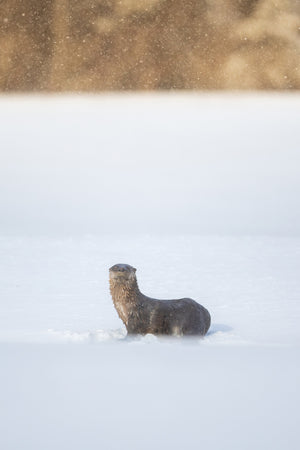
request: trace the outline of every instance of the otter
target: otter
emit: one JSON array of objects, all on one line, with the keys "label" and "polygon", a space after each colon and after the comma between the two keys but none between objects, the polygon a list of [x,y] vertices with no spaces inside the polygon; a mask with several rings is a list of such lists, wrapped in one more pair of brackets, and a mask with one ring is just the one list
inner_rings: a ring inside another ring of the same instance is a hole
[{"label": "otter", "polygon": [[211,319],[210,315],[206,308],[190,298],[186,298],[171,300],[159,300],[148,297],[141,293],[138,286],[136,275],[136,269],[128,264],[116,264],[109,269],[109,275],[110,290],[113,302],[119,316],[125,325],[127,330],[128,335],[147,335],[145,334],[161,335],[186,336],[205,335],[210,327]]}]

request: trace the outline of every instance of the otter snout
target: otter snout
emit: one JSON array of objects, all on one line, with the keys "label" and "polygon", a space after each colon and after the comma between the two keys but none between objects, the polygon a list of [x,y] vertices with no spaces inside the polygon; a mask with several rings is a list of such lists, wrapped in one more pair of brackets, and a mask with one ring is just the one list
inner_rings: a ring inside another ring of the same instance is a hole
[{"label": "otter snout", "polygon": [[127,264],[115,264],[109,269],[110,277],[113,278],[130,278],[135,274],[136,270],[135,268]]}]

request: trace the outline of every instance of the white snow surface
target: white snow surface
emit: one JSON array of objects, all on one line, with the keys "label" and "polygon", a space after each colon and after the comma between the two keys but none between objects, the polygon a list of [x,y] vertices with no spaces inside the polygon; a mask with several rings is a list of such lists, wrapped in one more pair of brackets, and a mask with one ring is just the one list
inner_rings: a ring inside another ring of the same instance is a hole
[{"label": "white snow surface", "polygon": [[[300,172],[299,95],[186,95],[173,94],[84,97],[0,97],[0,370],[0,448],[5,450],[128,449],[228,449],[295,450],[299,448],[300,312]],[[108,283],[108,267],[119,262],[135,265],[141,291],[154,298],[192,297],[208,308],[213,318],[210,331],[204,339],[164,339],[149,335],[130,340],[112,304]]]}]

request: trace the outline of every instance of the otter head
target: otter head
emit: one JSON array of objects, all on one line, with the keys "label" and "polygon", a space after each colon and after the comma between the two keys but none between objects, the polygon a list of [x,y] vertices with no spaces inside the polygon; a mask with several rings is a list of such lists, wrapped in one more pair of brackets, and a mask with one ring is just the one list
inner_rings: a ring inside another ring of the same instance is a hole
[{"label": "otter head", "polygon": [[127,264],[116,264],[110,268],[109,271],[110,280],[121,283],[135,280],[135,275],[136,269],[133,267]]}]

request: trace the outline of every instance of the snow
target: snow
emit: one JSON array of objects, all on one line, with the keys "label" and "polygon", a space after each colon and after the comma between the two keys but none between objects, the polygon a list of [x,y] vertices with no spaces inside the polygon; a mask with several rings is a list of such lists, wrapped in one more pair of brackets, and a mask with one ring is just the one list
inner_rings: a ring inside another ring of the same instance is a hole
[{"label": "snow", "polygon": [[[2,316],[0,320],[0,341],[18,340],[69,341],[103,339],[104,330],[118,329],[123,326],[113,307],[108,284],[108,268],[118,262],[127,262],[136,267],[139,285],[142,292],[156,298],[181,298],[185,296],[194,298],[208,307],[213,317],[213,332],[204,343],[225,343],[268,345],[292,345],[300,340],[300,331],[298,325],[300,317],[300,282],[299,278],[300,256],[300,238],[295,237],[161,236],[97,236],[68,238],[50,237],[11,237],[0,238],[0,271],[4,280],[0,288],[0,295],[2,299]],[[107,332],[107,340],[115,337]]]},{"label": "snow", "polygon": [[30,97],[23,101],[17,98],[5,97],[1,99],[0,116],[1,129],[0,180],[1,231],[6,234],[62,234],[69,235],[80,234],[122,233],[209,234],[265,234],[300,235],[299,193],[299,95],[250,96],[194,95],[74,97]]},{"label": "snow", "polygon": [[[0,447],[6,450],[99,449],[201,448],[214,449],[299,449],[299,397],[300,241],[299,95],[173,95],[82,97],[1,97],[0,102],[1,143],[0,154],[0,356],[1,433]],[[204,339],[163,339],[150,335],[132,340],[126,339],[126,332],[113,307],[108,288],[108,267],[121,262],[135,266],[141,292],[156,298],[192,297],[208,308],[212,316],[212,328]]]},{"label": "snow", "polygon": [[171,448],[223,448],[296,449],[299,443],[298,422],[299,393],[298,388],[299,374],[298,353],[294,348],[278,349],[261,347],[244,350],[230,346],[224,349],[175,344],[155,345],[151,343],[141,345],[117,343],[119,345],[31,346],[26,345],[6,346],[1,349],[1,384],[5,386],[1,396],[2,409],[1,422],[3,429],[1,433],[2,448],[11,449],[19,448],[26,449],[85,448],[132,449]]}]

